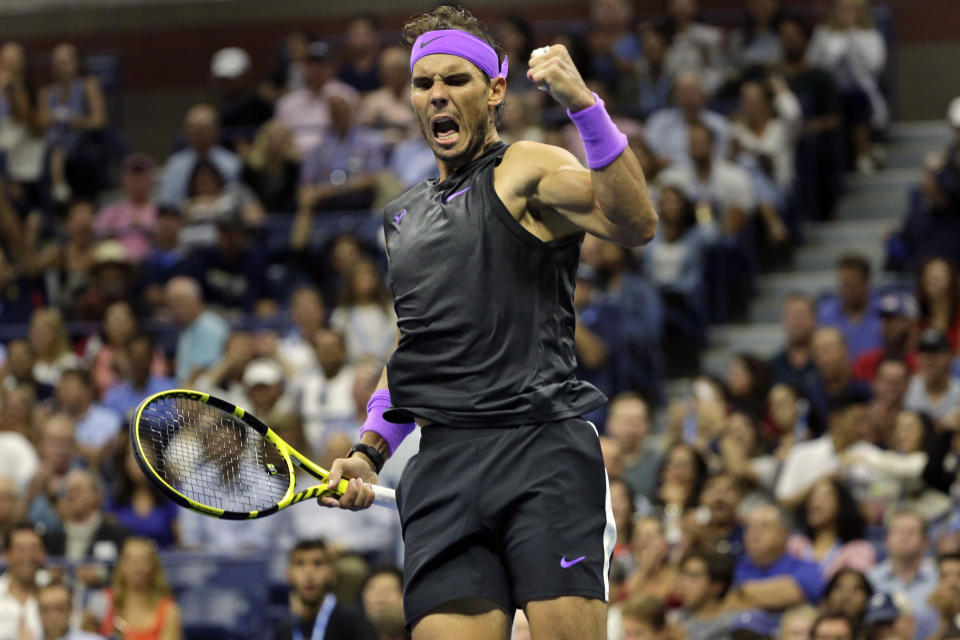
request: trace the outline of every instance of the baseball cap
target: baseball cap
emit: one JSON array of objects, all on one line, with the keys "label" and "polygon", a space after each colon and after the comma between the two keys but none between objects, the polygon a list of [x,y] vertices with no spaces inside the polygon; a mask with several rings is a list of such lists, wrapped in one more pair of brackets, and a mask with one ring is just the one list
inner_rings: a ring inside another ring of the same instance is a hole
[{"label": "baseball cap", "polygon": [[956,97],[951,102],[948,108],[947,117],[951,126],[958,128],[960,128],[960,97]]},{"label": "baseball cap", "polygon": [[890,293],[882,297],[879,302],[879,311],[882,317],[915,317],[916,313],[916,305],[911,297],[894,293]]},{"label": "baseball cap", "polygon": [[125,247],[119,242],[115,240],[104,240],[95,247],[93,254],[93,265],[116,264],[129,264],[129,259]]},{"label": "baseball cap", "polygon": [[930,328],[923,331],[920,336],[917,343],[917,348],[918,352],[937,353],[951,350],[951,348],[947,337],[941,330]]},{"label": "baseball cap", "polygon": [[325,42],[321,41],[315,41],[310,44],[307,50],[307,58],[311,60],[324,60],[330,57],[331,53],[329,45]]},{"label": "baseball cap", "polygon": [[152,171],[155,167],[155,163],[151,157],[144,153],[133,153],[124,159],[122,167],[125,172],[146,173]]},{"label": "baseball cap", "polygon": [[211,75],[217,78],[230,79],[238,77],[248,70],[250,66],[250,58],[246,51],[237,47],[229,47],[218,50],[211,59]]},{"label": "baseball cap", "polygon": [[283,372],[279,364],[274,360],[267,358],[259,358],[250,362],[244,370],[242,381],[245,386],[250,387],[260,384],[267,385],[274,385],[283,382]]},{"label": "baseball cap", "polygon": [[868,626],[880,623],[887,623],[895,621],[900,615],[899,610],[890,594],[883,592],[876,592],[870,599],[868,603],[864,619],[865,624]]}]

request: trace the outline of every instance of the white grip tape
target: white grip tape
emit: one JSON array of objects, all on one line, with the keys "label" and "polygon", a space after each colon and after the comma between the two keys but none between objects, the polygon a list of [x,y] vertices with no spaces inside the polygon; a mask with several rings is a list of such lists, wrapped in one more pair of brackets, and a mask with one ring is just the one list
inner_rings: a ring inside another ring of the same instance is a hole
[{"label": "white grip tape", "polygon": [[373,503],[377,505],[394,509],[397,509],[395,491],[389,488],[377,485],[371,485],[374,492],[374,498]]}]

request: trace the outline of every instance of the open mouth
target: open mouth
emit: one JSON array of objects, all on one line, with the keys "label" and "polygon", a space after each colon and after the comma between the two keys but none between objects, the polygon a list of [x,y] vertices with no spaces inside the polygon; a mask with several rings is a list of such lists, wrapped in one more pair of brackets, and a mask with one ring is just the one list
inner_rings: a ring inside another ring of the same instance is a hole
[{"label": "open mouth", "polygon": [[446,146],[451,146],[456,143],[459,138],[459,125],[452,118],[445,116],[438,116],[432,120],[432,130],[435,140],[439,145]]}]

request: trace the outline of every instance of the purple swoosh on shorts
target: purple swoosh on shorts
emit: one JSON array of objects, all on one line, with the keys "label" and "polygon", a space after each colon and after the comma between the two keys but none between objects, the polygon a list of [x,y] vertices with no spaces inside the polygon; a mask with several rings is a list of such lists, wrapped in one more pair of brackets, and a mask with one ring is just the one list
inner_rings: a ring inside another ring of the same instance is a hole
[{"label": "purple swoosh on shorts", "polygon": [[449,201],[458,196],[461,195],[467,191],[472,187],[470,186],[467,187],[459,191],[452,194],[445,199],[445,203],[449,203]]},{"label": "purple swoosh on shorts", "polygon": [[576,559],[569,561],[566,560],[565,556],[562,556],[560,563],[561,567],[565,569],[570,567],[584,560],[587,556],[582,556]]},{"label": "purple swoosh on shorts", "polygon": [[406,214],[407,210],[403,208],[403,210],[394,216],[396,223],[399,224],[402,217]]}]

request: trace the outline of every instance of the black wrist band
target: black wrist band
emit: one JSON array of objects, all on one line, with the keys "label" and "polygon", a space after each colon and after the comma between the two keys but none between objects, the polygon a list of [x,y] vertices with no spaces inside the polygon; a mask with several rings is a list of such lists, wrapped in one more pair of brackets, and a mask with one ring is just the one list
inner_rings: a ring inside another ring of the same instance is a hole
[{"label": "black wrist band", "polygon": [[373,465],[375,473],[379,474],[385,463],[385,459],[382,453],[372,446],[361,443],[357,443],[352,448],[348,454],[348,458],[352,456],[355,452],[361,453],[368,457]]}]

